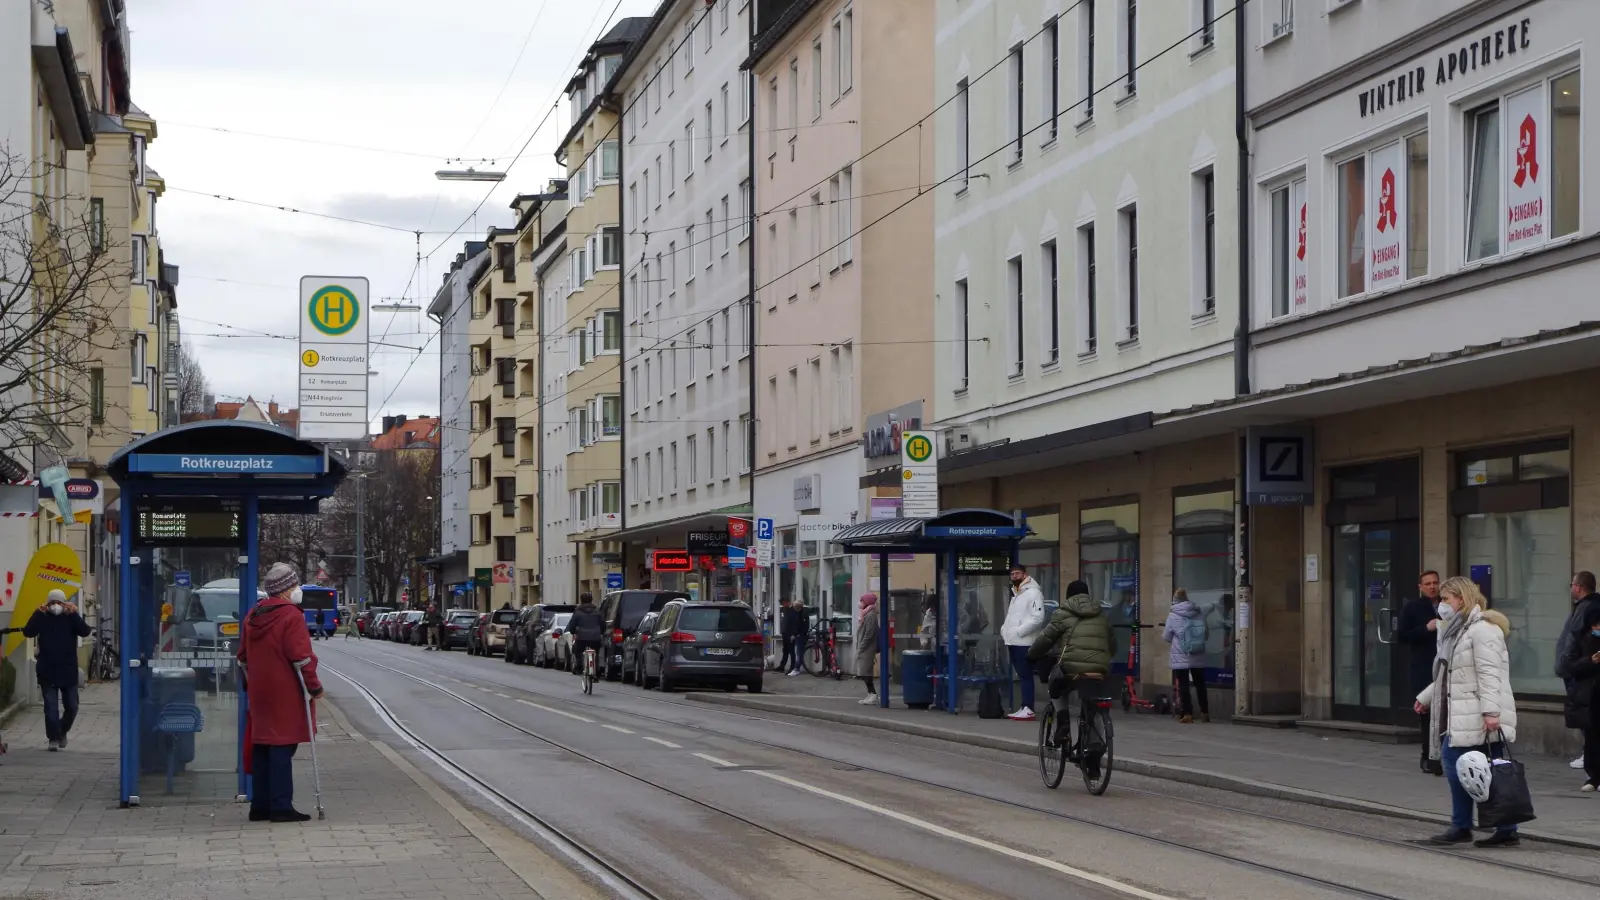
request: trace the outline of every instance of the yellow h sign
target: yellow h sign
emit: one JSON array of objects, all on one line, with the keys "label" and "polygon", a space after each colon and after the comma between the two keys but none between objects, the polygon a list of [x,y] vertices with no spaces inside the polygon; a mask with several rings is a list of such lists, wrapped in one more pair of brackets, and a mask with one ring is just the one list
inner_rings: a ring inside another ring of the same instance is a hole
[{"label": "yellow h sign", "polygon": [[360,315],[359,306],[352,292],[338,285],[330,285],[317,291],[311,298],[308,311],[311,323],[318,331],[330,336],[337,336],[349,332],[358,322]]}]

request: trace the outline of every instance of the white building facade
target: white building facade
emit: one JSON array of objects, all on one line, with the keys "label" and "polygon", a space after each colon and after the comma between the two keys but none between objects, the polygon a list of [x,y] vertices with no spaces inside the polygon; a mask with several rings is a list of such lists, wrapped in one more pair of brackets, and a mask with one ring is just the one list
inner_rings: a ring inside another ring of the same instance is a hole
[{"label": "white building facade", "polygon": [[[941,506],[1025,510],[1034,532],[1020,554],[1050,601],[1061,601],[1066,583],[1081,577],[1118,625],[1159,620],[1177,586],[1223,621],[1234,587],[1231,562],[1235,456],[1230,436],[1186,442],[1153,434],[1151,414],[1232,398],[1235,387],[1234,338],[1239,322],[1235,48],[1229,2],[1169,2],[1027,0],[939,1],[935,97],[952,101],[936,116],[936,187],[934,312],[938,360],[928,420],[941,434]],[[1133,664],[1146,685],[1167,685],[1166,653],[1147,653]],[[1209,661],[1215,680],[1231,684],[1233,668],[1219,627]],[[1128,670],[1127,629],[1118,630],[1116,676]],[[1003,621],[1006,598],[993,595],[989,620]]]},{"label": "white building facade", "polygon": [[[625,536],[630,570],[647,562],[650,549],[684,549],[689,530],[723,530],[728,516],[750,515],[750,374],[748,304],[750,284],[749,88],[740,64],[748,54],[751,4],[737,0],[669,0],[660,4],[647,30],[625,60],[612,89],[622,110],[623,319]],[[708,573],[649,573],[657,587],[686,588],[694,581],[707,596],[735,597],[742,588],[726,569]]]},{"label": "white building facade", "polygon": [[570,537],[574,522],[568,498],[567,461],[571,441],[566,411],[569,358],[567,333],[567,298],[571,292],[571,240],[564,240],[552,249],[549,263],[539,276],[542,327],[540,336],[542,367],[539,423],[541,432],[541,490],[544,514],[541,524],[541,594],[552,602],[568,602],[577,595],[576,548]]},{"label": "white building facade", "polygon": [[470,578],[465,556],[470,543],[469,491],[471,487],[470,449],[472,434],[469,407],[469,383],[472,367],[468,326],[471,316],[471,286],[489,262],[489,253],[483,241],[469,241],[455,259],[427,311],[440,328],[440,468],[439,527],[440,587],[446,591]]},{"label": "white building facade", "polygon": [[[1471,577],[1511,623],[1511,668],[1522,716],[1517,743],[1532,750],[1571,751],[1576,745],[1560,719],[1561,681],[1554,676],[1556,638],[1569,610],[1573,570],[1594,568],[1600,548],[1600,474],[1592,395],[1600,337],[1591,286],[1600,270],[1600,196],[1585,187],[1600,176],[1600,162],[1581,151],[1600,137],[1584,107],[1587,46],[1600,38],[1600,7],[1583,3],[1444,0],[1403,4],[1298,2],[1251,9],[1252,46],[1246,80],[1253,153],[1251,394],[1235,414],[1261,421],[1302,421],[1314,433],[1316,496],[1307,509],[1256,511],[1256,625],[1269,629],[1261,643],[1291,651],[1282,661],[1258,652],[1254,664],[1262,690],[1296,698],[1305,718],[1416,729],[1405,650],[1392,642],[1393,617],[1426,569]],[[1292,604],[1260,591],[1267,578],[1292,586]],[[1260,543],[1270,531],[1281,545],[1266,553]],[[1319,574],[1301,560],[1327,559]]]}]

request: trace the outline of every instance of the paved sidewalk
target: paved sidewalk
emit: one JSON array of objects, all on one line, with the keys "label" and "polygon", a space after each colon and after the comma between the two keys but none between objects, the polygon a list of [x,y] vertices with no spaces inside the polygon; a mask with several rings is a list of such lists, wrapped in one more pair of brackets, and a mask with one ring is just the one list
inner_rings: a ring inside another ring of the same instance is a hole
[{"label": "paved sidewalk", "polygon": [[[1418,747],[1316,735],[1302,731],[1216,723],[1185,726],[1168,717],[1120,712],[1114,712],[1118,766],[1126,771],[1241,793],[1432,822],[1446,822],[1449,802],[1444,780],[1418,772]],[[802,676],[790,678],[768,672],[769,693],[760,696],[701,693],[687,695],[698,701],[759,709],[1027,754],[1036,754],[1036,724],[980,719],[970,710],[956,716],[937,710],[911,710],[899,705],[897,689],[888,710],[856,703],[865,694],[863,684]],[[1600,794],[1578,792],[1585,775],[1548,756],[1519,755],[1527,770],[1539,819],[1523,827],[1525,833],[1600,850]]]},{"label": "paved sidewalk", "polygon": [[[68,751],[45,752],[41,712],[27,711],[5,730],[12,751],[0,759],[0,898],[218,900],[265,897],[283,900],[362,897],[366,900],[419,900],[466,894],[481,898],[539,898],[525,878],[549,859],[505,828],[477,817],[393,752],[350,730],[340,714],[324,715],[317,746],[327,819],[299,825],[247,823],[247,806],[230,802],[119,809],[117,784],[118,696],[116,684],[88,686]],[[304,747],[294,762],[298,808],[314,811],[309,754]],[[580,895],[589,893],[565,873],[542,872],[533,883],[547,877]]]}]

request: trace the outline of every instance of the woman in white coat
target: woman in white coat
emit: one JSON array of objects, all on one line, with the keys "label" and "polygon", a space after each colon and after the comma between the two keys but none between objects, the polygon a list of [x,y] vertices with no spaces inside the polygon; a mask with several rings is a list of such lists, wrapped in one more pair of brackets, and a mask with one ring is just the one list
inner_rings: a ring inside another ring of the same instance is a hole
[{"label": "woman in white coat", "polygon": [[[1446,845],[1471,842],[1474,804],[1457,777],[1456,764],[1461,756],[1475,749],[1492,756],[1490,744],[1515,741],[1517,720],[1506,639],[1512,626],[1502,613],[1484,608],[1484,597],[1474,582],[1458,575],[1446,580],[1440,589],[1438,645],[1433,683],[1416,698],[1416,713],[1430,715],[1430,759],[1441,760],[1452,801],[1451,828],[1431,839],[1432,843]],[[1510,825],[1475,843],[1477,847],[1517,846],[1519,842],[1516,827]]]}]

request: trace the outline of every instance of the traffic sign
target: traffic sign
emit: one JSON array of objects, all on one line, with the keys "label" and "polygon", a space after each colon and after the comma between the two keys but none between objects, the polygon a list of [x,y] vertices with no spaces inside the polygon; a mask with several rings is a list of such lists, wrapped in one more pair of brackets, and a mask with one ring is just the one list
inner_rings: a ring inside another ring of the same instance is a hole
[{"label": "traffic sign", "polygon": [[936,518],[939,514],[939,500],[936,452],[937,448],[937,433],[930,431],[907,431],[902,434],[901,452],[902,484],[902,516],[909,518]]},{"label": "traffic sign", "polygon": [[182,587],[190,587],[192,584],[191,574],[188,570],[174,572],[174,585]]},{"label": "traffic sign", "polygon": [[756,564],[763,567],[771,565],[773,558],[773,547],[774,525],[773,518],[756,518]]},{"label": "traffic sign", "polygon": [[758,540],[765,541],[771,541],[774,536],[774,523],[772,518],[758,518],[756,521],[756,535]]},{"label": "traffic sign", "polygon": [[300,282],[299,410],[299,437],[309,440],[353,440],[367,437],[370,318],[368,314],[369,283],[366,278],[305,276]]},{"label": "traffic sign", "polygon": [[620,572],[607,572],[605,578],[605,585],[607,590],[618,590],[624,588],[624,575]]}]

